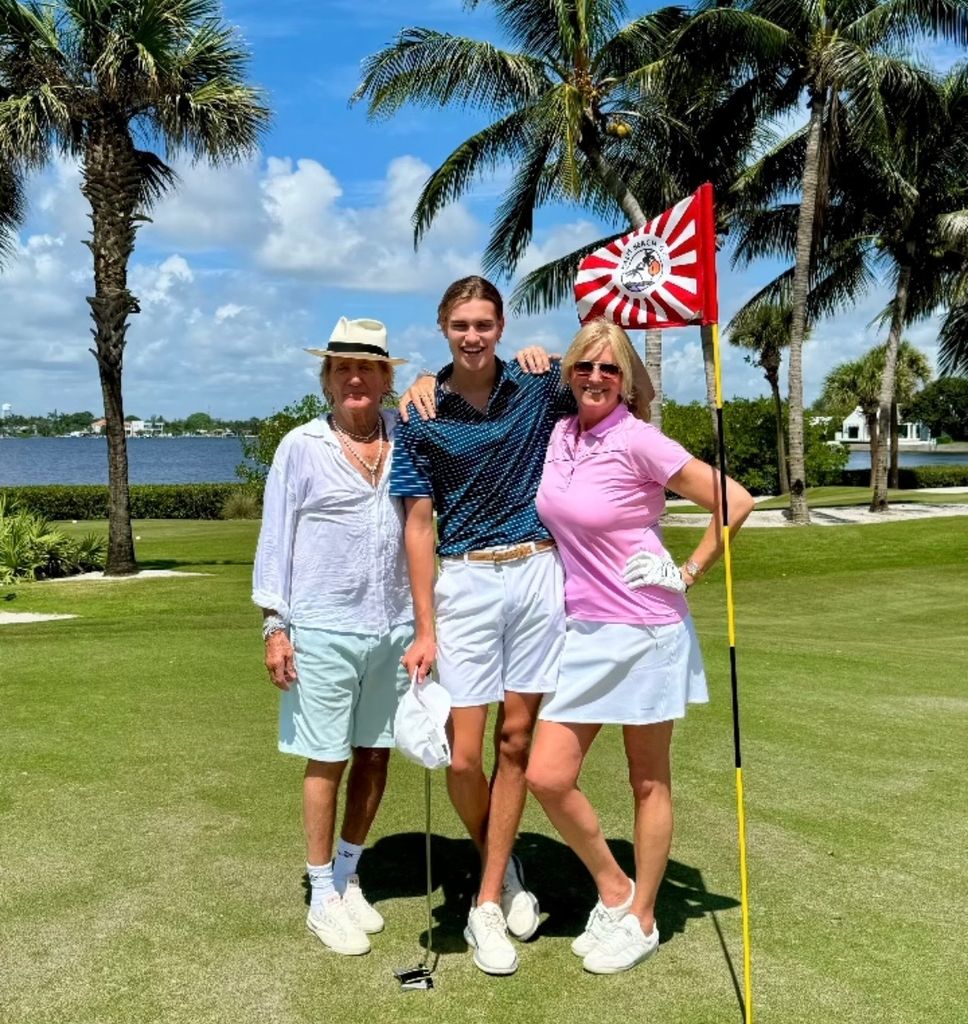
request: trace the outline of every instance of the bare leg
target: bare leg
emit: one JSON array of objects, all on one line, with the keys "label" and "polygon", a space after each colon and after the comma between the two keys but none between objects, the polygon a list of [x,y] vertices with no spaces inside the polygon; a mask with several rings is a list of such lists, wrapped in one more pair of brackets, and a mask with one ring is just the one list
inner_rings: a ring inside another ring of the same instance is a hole
[{"label": "bare leg", "polygon": [[654,924],[654,908],[657,893],[662,880],[670,851],[673,828],[671,785],[670,750],[673,722],[669,721],[650,725],[625,726],[623,732],[631,785],[635,802],[635,835],[634,840],[637,886],[631,912],[639,918],[644,932],[649,935]]},{"label": "bare leg", "polygon": [[618,906],[628,899],[630,891],[629,880],[614,858],[606,843],[596,812],[577,784],[583,761],[601,726],[597,724],[571,724],[543,721],[539,725],[527,773],[528,787],[539,801],[558,832],[585,865],[591,874],[603,903],[607,906]]},{"label": "bare leg", "polygon": [[487,705],[452,709],[451,724],[451,764],[447,770],[447,786],[451,801],[483,859],[489,807],[489,793],[487,781],[483,773],[482,760],[483,733],[487,717]]},{"label": "bare leg", "polygon": [[377,813],[386,786],[388,765],[390,752],[388,748],[361,748],[354,748],[347,784],[346,798],[341,835],[346,842],[363,845]]},{"label": "bare leg", "polygon": [[527,792],[525,775],[532,736],[542,695],[510,692],[505,693],[503,708],[497,722],[495,738],[495,769],[490,788],[490,805],[486,834],[486,846],[478,902],[499,902],[505,873],[522,815]]},{"label": "bare leg", "polygon": [[308,759],[304,776],[303,797],[303,814],[307,848],[307,863],[315,865],[329,864],[333,857],[333,842],[338,792],[346,762],[323,762]]}]

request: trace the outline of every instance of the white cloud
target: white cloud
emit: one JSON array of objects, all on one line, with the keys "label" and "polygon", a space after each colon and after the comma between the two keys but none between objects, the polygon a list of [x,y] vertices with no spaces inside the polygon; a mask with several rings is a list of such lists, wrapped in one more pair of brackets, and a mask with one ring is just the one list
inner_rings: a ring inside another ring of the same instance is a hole
[{"label": "white cloud", "polygon": [[270,159],[262,185],[265,209],[272,226],[257,255],[262,266],[276,272],[303,275],[332,286],[376,292],[438,292],[453,279],[474,272],[478,266],[479,225],[459,203],[444,209],[417,252],[413,251],[411,215],[421,189],[431,170],[425,163],[407,155],[390,162],[378,201],[373,206],[349,207],[339,204],[344,192],[332,174],[316,161]]}]

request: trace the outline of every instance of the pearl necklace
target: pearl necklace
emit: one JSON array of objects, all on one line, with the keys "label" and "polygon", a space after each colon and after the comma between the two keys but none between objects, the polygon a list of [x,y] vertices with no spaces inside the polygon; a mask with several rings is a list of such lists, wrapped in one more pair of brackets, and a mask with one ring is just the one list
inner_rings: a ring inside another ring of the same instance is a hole
[{"label": "pearl necklace", "polygon": [[383,424],[381,415],[373,429],[366,435],[359,435],[352,432],[337,422],[334,416],[330,415],[330,424],[343,435],[359,443],[369,443],[376,439],[377,435],[381,433]]},{"label": "pearl necklace", "polygon": [[348,432],[338,424],[334,417],[330,416],[331,425],[338,433],[342,435],[341,440],[346,449],[364,468],[369,474],[372,487],[376,487],[378,471],[383,457],[385,442],[382,416],[374,431],[367,440],[372,441],[379,433],[379,445],[375,461],[371,462],[360,453],[351,442],[350,437],[361,441],[361,438]]}]

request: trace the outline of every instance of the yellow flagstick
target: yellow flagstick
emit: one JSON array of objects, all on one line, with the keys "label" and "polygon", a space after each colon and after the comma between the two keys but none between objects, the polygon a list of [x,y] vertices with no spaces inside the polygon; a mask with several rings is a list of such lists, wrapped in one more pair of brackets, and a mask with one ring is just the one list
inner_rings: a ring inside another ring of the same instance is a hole
[{"label": "yellow flagstick", "polygon": [[738,684],[731,552],[726,483],[726,459],[723,420],[722,379],[718,323],[713,323],[712,330],[715,375],[716,407],[723,525],[724,563],[726,591],[727,622],[730,662],[733,729],[740,868],[741,902],[744,964],[744,1012],[745,1024],[752,1024],[752,997],[746,825],[741,752]]}]

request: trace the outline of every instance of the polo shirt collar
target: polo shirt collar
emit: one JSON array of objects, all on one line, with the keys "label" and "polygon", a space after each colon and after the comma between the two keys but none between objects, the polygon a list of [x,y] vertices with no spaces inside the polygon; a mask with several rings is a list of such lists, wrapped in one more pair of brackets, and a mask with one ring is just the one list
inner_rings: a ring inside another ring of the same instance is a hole
[{"label": "polo shirt collar", "polygon": [[605,435],[612,429],[620,424],[631,414],[624,402],[620,401],[616,408],[607,416],[596,424],[582,432],[587,435],[595,437],[601,437]]},{"label": "polo shirt collar", "polygon": [[[515,389],[519,387],[519,379],[522,372],[516,361],[508,363],[495,356],[496,367],[495,380],[488,402],[488,409],[495,398],[503,388]],[[445,384],[450,380],[454,371],[454,365],[453,361],[442,368],[436,376],[437,402],[438,407],[444,403],[460,398],[459,394],[446,388]]]}]

